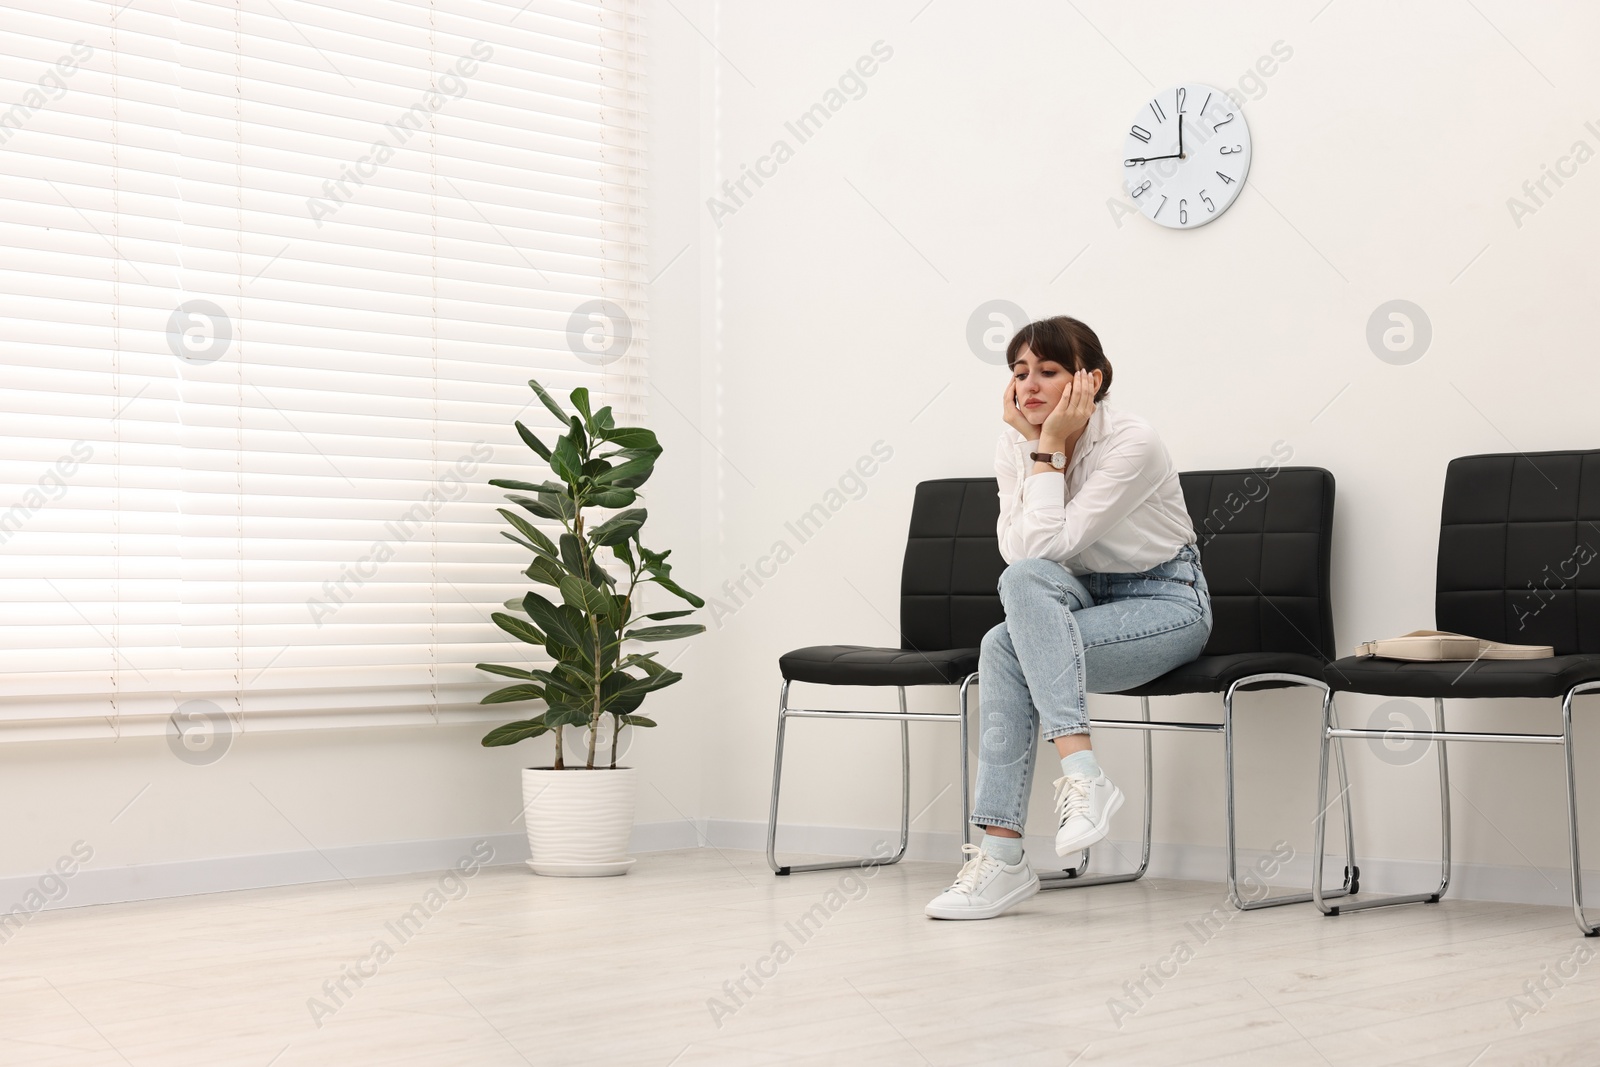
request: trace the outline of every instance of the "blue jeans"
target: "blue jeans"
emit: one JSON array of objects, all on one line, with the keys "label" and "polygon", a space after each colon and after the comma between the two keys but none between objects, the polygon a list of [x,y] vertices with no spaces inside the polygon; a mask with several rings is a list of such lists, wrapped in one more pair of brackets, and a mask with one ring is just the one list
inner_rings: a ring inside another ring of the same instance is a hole
[{"label": "blue jeans", "polygon": [[1023,832],[1035,760],[1035,740],[1089,732],[1086,693],[1114,693],[1140,685],[1199,656],[1213,627],[1211,601],[1195,544],[1185,544],[1172,559],[1144,572],[1074,575],[1057,562],[1039,558],[1018,560],[1006,568],[997,584],[1007,619],[984,634],[980,657],[979,767],[971,823]]}]

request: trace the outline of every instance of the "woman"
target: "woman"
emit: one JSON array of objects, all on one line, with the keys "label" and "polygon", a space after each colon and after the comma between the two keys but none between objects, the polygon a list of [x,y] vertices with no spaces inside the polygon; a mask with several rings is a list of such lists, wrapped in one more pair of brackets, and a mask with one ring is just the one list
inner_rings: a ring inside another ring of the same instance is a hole
[{"label": "woman", "polygon": [[972,821],[986,830],[981,845],[963,845],[968,858],[953,884],[928,904],[926,914],[941,919],[990,919],[1039,891],[1039,881],[1023,854],[1022,841],[1035,759],[1035,735],[1055,744],[1063,775],[1055,780],[1056,853],[1069,855],[1103,839],[1124,797],[1100,769],[1090,743],[1085,693],[1131,689],[1199,656],[1211,632],[1212,611],[1195,535],[1171,457],[1147,421],[1106,404],[1113,371],[1093,330],[1076,319],[1060,316],[1027,325],[1006,348],[1011,377],[1002,395],[1003,428],[994,457],[1001,508],[996,532],[1006,566],[998,585],[1006,619],[983,636],[979,665],[981,714],[978,779]]}]

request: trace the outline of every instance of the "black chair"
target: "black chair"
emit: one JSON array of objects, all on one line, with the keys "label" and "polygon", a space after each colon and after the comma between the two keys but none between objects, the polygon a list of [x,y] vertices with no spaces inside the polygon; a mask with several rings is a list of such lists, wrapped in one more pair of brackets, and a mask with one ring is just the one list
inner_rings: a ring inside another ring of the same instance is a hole
[{"label": "black chair", "polygon": [[[1180,480],[1198,540],[1213,606],[1214,627],[1199,658],[1124,694],[1141,698],[1142,720],[1090,720],[1092,727],[1143,729],[1145,793],[1141,859],[1136,871],[1088,877],[1090,850],[1084,850],[1079,866],[1040,876],[1043,887],[1066,888],[1136,880],[1147,871],[1150,851],[1153,768],[1150,735],[1155,730],[1219,732],[1224,736],[1230,897],[1242,909],[1310,900],[1309,894],[1246,903],[1237,893],[1232,746],[1232,705],[1235,692],[1302,684],[1329,693],[1321,674],[1333,648],[1329,587],[1333,478],[1318,468],[1280,468],[1273,471],[1212,471],[1181,474]],[[996,541],[998,494],[993,477],[927,481],[917,486],[902,577],[900,649],[816,645],[780,656],[781,688],[767,846],[769,864],[776,874],[854,866],[862,860],[780,866],[775,849],[785,727],[789,717],[899,720],[902,724],[902,816],[899,849],[893,857],[871,862],[897,863],[906,853],[909,811],[909,721],[958,721],[962,732],[961,760],[963,840],[969,840],[970,801],[967,745],[968,687],[975,681],[981,636],[1005,618],[996,586],[1005,566]],[[898,686],[901,712],[861,712],[788,708],[789,685],[793,682]],[[1225,718],[1222,724],[1149,721],[1150,696],[1222,692]],[[905,685],[960,684],[958,715],[905,713]],[[1344,886],[1325,895],[1335,898],[1357,890],[1358,878],[1351,843]],[[1343,806],[1347,843],[1351,841],[1351,812],[1346,789]]]},{"label": "black chair", "polygon": [[[1148,868],[1151,838],[1152,774],[1149,733],[1156,730],[1222,733],[1225,771],[1227,879],[1230,901],[1241,911],[1313,900],[1311,892],[1245,901],[1238,892],[1233,725],[1235,693],[1299,685],[1322,690],[1325,720],[1331,691],[1321,675],[1334,650],[1330,586],[1334,478],[1326,469],[1308,467],[1278,467],[1265,469],[1182,472],[1179,479],[1196,534],[1213,609],[1213,630],[1199,657],[1147,683],[1118,693],[1141,698],[1140,720],[1089,720],[1092,728],[1133,728],[1144,732],[1146,794],[1140,864],[1133,872],[1087,877],[1088,851],[1079,867],[1041,876],[1041,888],[1066,888],[1137,880]],[[1222,723],[1151,722],[1149,697],[1221,692],[1224,716]],[[1353,822],[1342,753],[1338,761],[1347,851],[1343,885],[1320,896],[1333,899],[1359,891],[1359,871],[1354,859]],[[1319,853],[1316,878],[1322,877]]]},{"label": "black chair", "polygon": [[[1350,737],[1425,740],[1436,743],[1441,805],[1441,878],[1436,890],[1328,906],[1319,895],[1314,903],[1327,915],[1405,903],[1437,903],[1447,890],[1450,876],[1450,818],[1447,741],[1491,741],[1563,745],[1565,760],[1573,911],[1578,927],[1588,937],[1600,933],[1583,915],[1573,758],[1571,704],[1575,695],[1600,689],[1600,567],[1589,567],[1600,547],[1600,450],[1480,455],[1457,458],[1448,465],[1444,486],[1436,575],[1435,614],[1437,628],[1498,641],[1553,645],[1555,656],[1546,659],[1419,662],[1349,657],[1332,662],[1324,672],[1331,691],[1433,699],[1433,730],[1340,729],[1333,717],[1333,700],[1326,705],[1320,756],[1319,796],[1326,796],[1328,755]],[[1442,700],[1446,698],[1561,698],[1561,734],[1447,731]],[[1320,813],[1316,832],[1320,848],[1324,830]]]},{"label": "black chair", "polygon": [[[902,813],[898,851],[891,858],[863,857],[875,863],[897,863],[905,854],[909,833],[909,721],[958,722],[963,740],[960,747],[963,841],[971,837],[966,831],[970,808],[967,738],[968,687],[976,680],[982,635],[1005,618],[996,587],[1005,565],[997,546],[998,496],[994,478],[952,478],[921,482],[916,488],[901,579],[900,648],[882,648],[852,645],[814,646],[791,651],[778,660],[782,676],[767,844],[768,861],[776,875],[857,866],[861,860],[780,866],[776,856],[776,831],[786,723],[790,717],[862,720],[892,720],[901,722]],[[900,710],[896,713],[790,708],[787,703],[790,683],[796,681],[834,685],[897,686]],[[958,714],[906,712],[905,687],[916,685],[959,685]]]}]

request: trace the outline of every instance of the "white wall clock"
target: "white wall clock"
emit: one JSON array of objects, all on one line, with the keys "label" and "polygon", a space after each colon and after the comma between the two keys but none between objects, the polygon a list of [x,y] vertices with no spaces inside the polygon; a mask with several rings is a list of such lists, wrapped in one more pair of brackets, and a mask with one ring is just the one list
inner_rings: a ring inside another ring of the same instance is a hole
[{"label": "white wall clock", "polygon": [[1190,83],[1167,89],[1140,106],[1127,133],[1122,164],[1124,188],[1147,219],[1177,229],[1193,229],[1217,218],[1232,204],[1245,182],[1251,159],[1251,140],[1242,109],[1225,93],[1206,85]]}]

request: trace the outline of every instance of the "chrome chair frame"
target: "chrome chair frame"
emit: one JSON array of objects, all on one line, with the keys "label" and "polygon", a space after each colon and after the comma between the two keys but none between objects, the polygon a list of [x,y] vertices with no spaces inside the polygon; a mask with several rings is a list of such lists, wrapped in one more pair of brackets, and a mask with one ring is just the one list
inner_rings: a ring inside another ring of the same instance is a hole
[{"label": "chrome chair frame", "polygon": [[[1451,871],[1451,837],[1447,743],[1451,741],[1478,741],[1561,745],[1564,751],[1571,874],[1571,901],[1576,924],[1585,937],[1600,937],[1600,927],[1587,921],[1583,908],[1573,753],[1571,704],[1574,695],[1600,690],[1600,680],[1574,685],[1561,700],[1562,730],[1560,734],[1449,731],[1446,727],[1442,697],[1434,696],[1435,730],[1386,730],[1338,728],[1330,690],[1325,702],[1323,727],[1319,758],[1319,806],[1315,831],[1318,851],[1314,856],[1313,901],[1324,915],[1332,916],[1372,908],[1411,903],[1437,903],[1448,889]],[[1428,740],[1437,742],[1441,817],[1441,872],[1439,886],[1431,892],[1394,895],[1338,905],[1325,904],[1328,895],[1319,893],[1322,857],[1329,748],[1338,751],[1342,768],[1342,741],[1359,737]]]},{"label": "chrome chair frame", "polygon": [[[883,712],[790,708],[787,704],[790,680],[783,679],[780,690],[774,767],[767,838],[767,861],[776,876],[783,876],[800,872],[895,864],[905,856],[909,837],[909,722],[914,721],[958,723],[961,731],[960,758],[963,842],[971,840],[968,822],[970,809],[968,739],[968,689],[978,678],[977,672],[971,672],[959,682],[958,713],[911,713],[906,710],[905,685],[897,686],[899,712]],[[804,718],[899,721],[901,726],[902,771],[900,837],[897,851],[891,858],[863,857],[848,860],[789,865],[779,863],[776,854],[776,839],[786,723],[789,717]]]},{"label": "chrome chair frame", "polygon": [[[1344,882],[1337,890],[1321,891],[1325,791],[1319,794],[1316,828],[1317,839],[1312,891],[1249,901],[1239,895],[1235,813],[1236,806],[1233,743],[1233,699],[1240,686],[1267,681],[1281,681],[1323,690],[1323,721],[1326,726],[1331,710],[1331,690],[1324,681],[1301,675],[1269,672],[1246,676],[1231,683],[1223,694],[1223,723],[1151,721],[1148,696],[1141,696],[1140,720],[1090,720],[1091,728],[1137,729],[1143,732],[1145,790],[1140,864],[1133,872],[1086,877],[1092,849],[1082,849],[1082,861],[1078,866],[1040,874],[1041,889],[1064,889],[1136,881],[1147,872],[1151,847],[1153,784],[1151,734],[1156,731],[1219,732],[1223,735],[1226,790],[1226,834],[1228,896],[1235,909],[1244,911],[1347,896],[1359,892],[1359,869],[1355,861],[1352,808],[1350,804],[1347,771],[1342,751],[1337,754],[1347,854]],[[1325,786],[1326,762],[1320,768]]]}]

